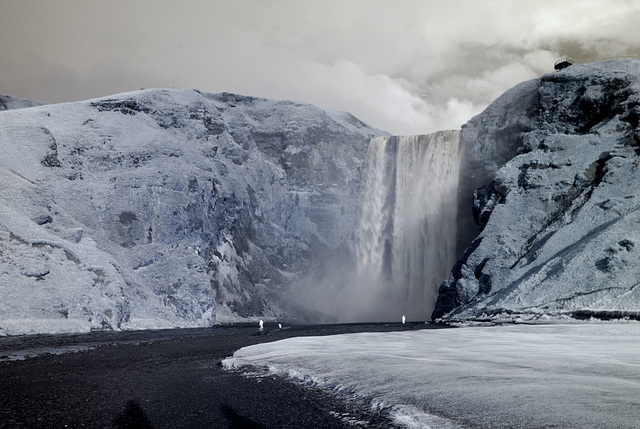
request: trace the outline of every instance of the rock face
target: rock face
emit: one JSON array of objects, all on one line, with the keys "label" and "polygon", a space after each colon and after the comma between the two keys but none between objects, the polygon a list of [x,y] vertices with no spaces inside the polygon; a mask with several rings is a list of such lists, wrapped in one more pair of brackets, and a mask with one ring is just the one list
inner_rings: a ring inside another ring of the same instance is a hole
[{"label": "rock face", "polygon": [[24,99],[17,97],[6,95],[0,94],[0,111],[7,110],[19,109],[23,108],[39,106],[47,104],[47,103],[36,101]]},{"label": "rock face", "polygon": [[441,287],[433,317],[448,320],[485,320],[573,316],[578,317],[638,317],[640,313],[640,187],[640,60],[614,60],[605,62],[573,66],[522,84],[507,92],[462,128],[461,146],[463,150],[461,191],[471,202],[471,189],[476,189],[473,195],[473,215],[482,232],[473,241]]},{"label": "rock face", "polygon": [[369,127],[347,113],[324,111],[309,105],[226,94],[206,94],[193,90],[148,90],[82,102],[58,104],[0,112],[0,297],[0,334],[198,326],[221,322],[290,315],[288,286],[304,278],[322,277],[328,268],[352,262],[352,247],[362,164],[370,138],[386,133]]}]

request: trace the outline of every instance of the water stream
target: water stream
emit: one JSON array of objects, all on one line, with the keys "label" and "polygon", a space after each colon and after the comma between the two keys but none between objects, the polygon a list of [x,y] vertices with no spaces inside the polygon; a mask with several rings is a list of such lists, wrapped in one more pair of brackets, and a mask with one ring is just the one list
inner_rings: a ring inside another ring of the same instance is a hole
[{"label": "water stream", "polygon": [[459,131],[440,131],[429,135],[380,137],[371,141],[368,151],[361,198],[360,218],[356,234],[357,283],[366,285],[366,293],[374,313],[370,320],[394,320],[406,315],[409,320],[429,320],[435,301],[438,287],[447,276],[455,261],[457,196],[459,164]]}]

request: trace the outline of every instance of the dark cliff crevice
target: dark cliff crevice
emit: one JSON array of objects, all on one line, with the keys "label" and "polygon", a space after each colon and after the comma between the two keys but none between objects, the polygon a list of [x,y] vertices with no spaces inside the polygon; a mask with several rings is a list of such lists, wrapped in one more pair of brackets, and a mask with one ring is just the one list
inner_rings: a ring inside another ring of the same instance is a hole
[{"label": "dark cliff crevice", "polygon": [[458,259],[453,268],[447,281],[446,281],[439,287],[437,301],[431,317],[433,321],[442,317],[446,314],[464,304],[460,299],[457,289],[453,288],[449,283],[452,279],[461,278],[463,268],[474,251],[479,248],[482,242],[482,237],[478,237],[467,247],[462,257]]}]

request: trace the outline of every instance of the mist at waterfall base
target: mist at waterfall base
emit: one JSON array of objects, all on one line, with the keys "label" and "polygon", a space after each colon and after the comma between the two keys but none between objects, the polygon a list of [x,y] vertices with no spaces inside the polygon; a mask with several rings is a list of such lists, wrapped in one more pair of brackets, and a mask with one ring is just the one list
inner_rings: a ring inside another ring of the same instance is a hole
[{"label": "mist at waterfall base", "polygon": [[440,284],[448,275],[456,258],[456,228],[459,163],[459,131],[440,131],[429,135],[378,137],[372,140],[369,146],[362,178],[358,219],[353,242],[353,260],[335,266],[320,280],[309,280],[307,285],[302,285],[300,298],[306,307],[311,308],[327,322],[398,322],[404,314],[409,321],[430,321]]}]

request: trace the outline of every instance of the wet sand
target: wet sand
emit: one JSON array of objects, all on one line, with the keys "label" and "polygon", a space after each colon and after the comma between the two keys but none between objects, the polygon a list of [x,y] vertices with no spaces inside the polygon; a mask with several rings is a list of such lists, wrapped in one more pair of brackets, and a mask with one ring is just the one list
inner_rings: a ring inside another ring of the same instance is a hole
[{"label": "wet sand", "polygon": [[[255,325],[236,325],[197,329],[129,332],[100,332],[76,335],[46,335],[0,338],[0,428],[296,428],[391,427],[383,413],[374,413],[364,404],[339,399],[330,394],[274,377],[253,378],[222,369],[220,362],[241,347],[295,336],[326,335],[356,332],[377,332],[431,328],[431,324],[391,324],[300,325],[282,329],[268,323],[261,332]],[[27,359],[13,360],[26,355]]]}]

